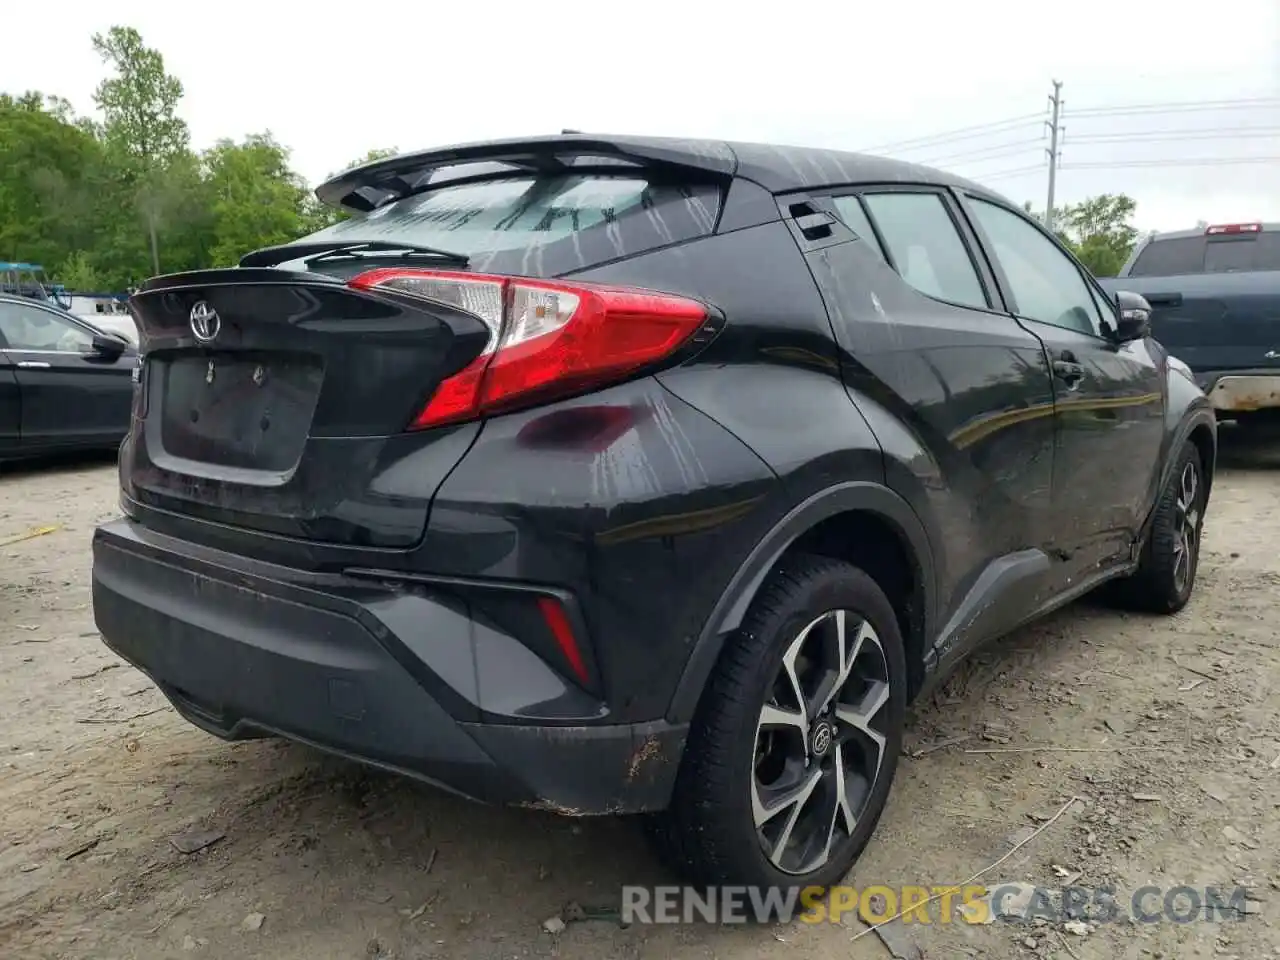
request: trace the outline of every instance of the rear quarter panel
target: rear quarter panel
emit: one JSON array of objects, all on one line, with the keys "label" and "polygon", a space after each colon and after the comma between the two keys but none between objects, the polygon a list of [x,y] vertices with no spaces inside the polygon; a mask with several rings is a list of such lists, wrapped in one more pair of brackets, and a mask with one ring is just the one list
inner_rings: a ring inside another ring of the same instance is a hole
[{"label": "rear quarter panel", "polygon": [[787,226],[775,221],[586,274],[582,278],[640,285],[690,295],[712,303],[725,314],[728,324],[716,341],[693,361],[658,376],[663,385],[717,421],[754,450],[783,481],[788,497],[797,503],[812,493],[849,479],[883,479],[883,460],[876,440],[845,391],[825,304]]},{"label": "rear quarter panel", "polygon": [[747,553],[769,528],[779,481],[765,463],[730,433],[649,377],[569,401],[488,420],[471,450],[440,488],[433,503],[425,539],[412,564],[418,571],[451,576],[515,581],[570,590],[579,601],[602,682],[608,722],[630,722],[661,717],[705,617]]},{"label": "rear quarter panel", "polygon": [[[436,495],[421,556],[423,565],[448,565],[449,573],[535,580],[573,590],[582,601],[613,722],[649,720],[664,714],[695,643],[717,603],[754,548],[807,494],[851,479],[883,480],[883,464],[876,441],[844,391],[823,303],[786,226],[773,221],[582,272],[577,279],[640,286],[696,297],[715,306],[728,321],[718,337],[693,360],[675,369],[553,406],[489,420],[473,448]],[[615,418],[622,433],[590,442],[587,421]]]}]

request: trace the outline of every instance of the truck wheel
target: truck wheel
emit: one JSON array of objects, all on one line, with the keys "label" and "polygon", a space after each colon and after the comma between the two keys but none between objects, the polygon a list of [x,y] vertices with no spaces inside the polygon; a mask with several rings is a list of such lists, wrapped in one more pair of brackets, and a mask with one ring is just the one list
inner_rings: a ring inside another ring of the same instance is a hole
[{"label": "truck wheel", "polygon": [[906,700],[904,647],[894,612],[884,593],[866,573],[842,561],[803,555],[783,562],[754,601],[740,631],[726,644],[702,698],[688,740],[670,809],[649,819],[649,833],[669,866],[690,882],[711,885],[824,889],[844,878],[870,837],[884,808],[901,749]]},{"label": "truck wheel", "polygon": [[1172,615],[1185,607],[1193,591],[1199,560],[1204,513],[1207,502],[1207,484],[1199,451],[1188,441],[1179,455],[1172,473],[1158,501],[1150,533],[1141,555],[1137,572],[1114,585],[1114,596],[1127,608]]}]

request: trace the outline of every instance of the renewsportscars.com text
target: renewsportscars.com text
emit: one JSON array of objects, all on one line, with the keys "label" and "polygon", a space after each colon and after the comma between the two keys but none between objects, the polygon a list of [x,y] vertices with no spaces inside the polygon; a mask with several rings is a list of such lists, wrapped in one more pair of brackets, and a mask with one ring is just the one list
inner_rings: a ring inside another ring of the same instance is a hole
[{"label": "renewsportscars.com text", "polygon": [[900,917],[903,923],[948,923],[987,924],[996,920],[1016,923],[1042,919],[1057,923],[1080,918],[1099,924],[1119,922],[1216,922],[1242,920],[1247,913],[1257,913],[1258,902],[1245,887],[1142,886],[1127,896],[1111,887],[1042,888],[1022,883],[995,885],[917,885],[819,888],[741,887],[626,886],[622,890],[620,917],[622,924],[741,923],[838,923],[855,917],[870,926]]}]

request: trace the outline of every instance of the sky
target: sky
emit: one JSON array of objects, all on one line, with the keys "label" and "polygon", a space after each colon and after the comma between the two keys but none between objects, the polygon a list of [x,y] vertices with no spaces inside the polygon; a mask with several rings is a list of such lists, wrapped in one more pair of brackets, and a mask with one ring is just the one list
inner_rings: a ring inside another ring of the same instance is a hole
[{"label": "sky", "polygon": [[93,111],[92,92],[106,70],[93,51],[91,35],[117,24],[134,26],[186,86],[181,109],[197,149],[267,129],[292,151],[293,166],[313,185],[378,146],[410,150],[497,137],[553,133],[570,128],[599,133],[697,136],[862,150],[947,168],[1042,210],[1047,197],[1049,100],[1053,80],[1061,81],[1063,131],[1057,205],[1106,192],[1128,194],[1138,201],[1136,224],[1144,230],[1184,229],[1200,222],[1280,221],[1280,0],[1171,4],[1165,0],[1083,0],[1051,5],[1015,0],[921,0],[903,5],[832,2],[761,4],[708,0],[536,4],[510,1],[404,4],[222,0],[215,4],[178,4],[170,0],[46,0],[0,19],[0,91],[35,90],[66,97],[81,112]]}]

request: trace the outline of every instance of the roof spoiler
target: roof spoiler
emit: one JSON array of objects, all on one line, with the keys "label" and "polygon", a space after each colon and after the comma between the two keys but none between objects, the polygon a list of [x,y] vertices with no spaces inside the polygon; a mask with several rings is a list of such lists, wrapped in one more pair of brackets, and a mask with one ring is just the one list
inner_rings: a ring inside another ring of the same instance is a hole
[{"label": "roof spoiler", "polygon": [[639,166],[672,168],[730,177],[737,169],[737,158],[728,145],[720,142],[666,138],[617,137],[581,134],[564,134],[537,138],[488,141],[399,155],[358,166],[329,179],[316,188],[316,196],[325,204],[355,212],[367,212],[384,203],[420,192],[429,183],[431,174],[442,168],[466,164],[489,162],[508,165],[515,170],[550,172],[571,169],[573,158],[588,157],[632,163]]}]

